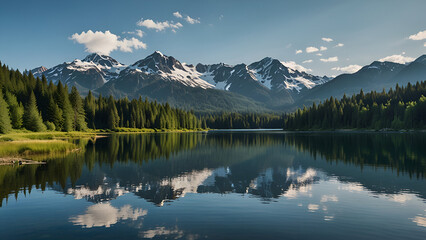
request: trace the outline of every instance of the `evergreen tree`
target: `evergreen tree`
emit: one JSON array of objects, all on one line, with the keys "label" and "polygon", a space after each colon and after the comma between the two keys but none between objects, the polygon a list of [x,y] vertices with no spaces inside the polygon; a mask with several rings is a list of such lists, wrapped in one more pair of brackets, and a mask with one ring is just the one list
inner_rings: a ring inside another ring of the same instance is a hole
[{"label": "evergreen tree", "polygon": [[47,111],[47,118],[46,120],[54,124],[56,130],[61,130],[62,125],[63,121],[63,117],[62,110],[61,110],[53,99],[52,96],[49,101],[49,105]]},{"label": "evergreen tree", "polygon": [[38,132],[47,130],[43,122],[41,115],[38,111],[36,100],[34,93],[35,92],[31,92],[24,114],[24,125],[27,130]]},{"label": "evergreen tree", "polygon": [[8,103],[10,116],[12,124],[12,127],[15,129],[19,129],[22,127],[23,121],[24,108],[22,104],[23,103],[18,103],[16,96],[9,92],[6,92],[5,96],[6,98],[6,102]]},{"label": "evergreen tree", "polygon": [[84,103],[84,107],[87,123],[89,128],[93,129],[97,128],[95,126],[95,120],[96,108],[95,99],[93,96],[91,91],[89,91],[88,95],[85,99]]},{"label": "evergreen tree", "polygon": [[4,100],[3,95],[1,89],[0,91],[0,133],[6,133],[10,132],[12,128],[11,121],[9,113],[8,105],[6,101]]},{"label": "evergreen tree", "polygon": [[[390,128],[394,129],[413,128],[425,128],[426,118],[425,114],[426,110],[423,106],[426,93],[426,82],[422,82],[415,85],[409,84],[405,87],[396,86],[394,91],[391,89],[387,92],[383,91],[379,93],[374,91],[369,93],[364,93],[361,89],[360,93],[349,98],[345,96],[339,100],[333,98],[327,99],[324,103],[320,103],[318,106],[314,105],[308,109],[290,114],[285,117],[284,124],[284,129],[319,129],[352,128],[383,129]],[[308,117],[308,123],[305,122]]]},{"label": "evergreen tree", "polygon": [[116,129],[119,125],[119,117],[118,112],[116,107],[115,102],[112,96],[111,95],[108,99],[108,113],[107,124],[108,129]]},{"label": "evergreen tree", "polygon": [[68,132],[73,130],[73,110],[71,104],[69,100],[69,96],[68,94],[67,87],[64,87],[61,82],[59,82],[55,93],[55,100],[58,105],[58,106],[62,111],[62,119],[63,119],[60,130]]},{"label": "evergreen tree", "polygon": [[79,131],[83,131],[87,129],[87,124],[85,120],[85,114],[81,97],[76,87],[74,85],[69,96],[71,104],[73,111],[73,126],[74,130]]}]

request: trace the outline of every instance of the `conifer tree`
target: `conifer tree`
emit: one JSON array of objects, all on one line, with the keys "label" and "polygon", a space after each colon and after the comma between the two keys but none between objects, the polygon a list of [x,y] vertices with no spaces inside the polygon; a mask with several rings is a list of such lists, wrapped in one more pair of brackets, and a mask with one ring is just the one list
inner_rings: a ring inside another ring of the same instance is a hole
[{"label": "conifer tree", "polygon": [[95,126],[95,121],[96,107],[95,100],[93,96],[91,91],[90,90],[84,102],[84,107],[86,118],[87,123],[89,128],[93,129],[97,128]]},{"label": "conifer tree", "polygon": [[31,92],[24,114],[24,126],[27,130],[38,132],[47,130],[43,122],[41,115],[38,111],[36,100],[34,93],[35,92]]},{"label": "conifer tree", "polygon": [[69,100],[69,96],[68,94],[67,87],[64,87],[61,82],[59,82],[55,93],[55,100],[58,105],[58,106],[62,111],[62,117],[63,121],[61,125],[61,130],[64,131],[68,132],[73,130],[73,110],[71,104]]},{"label": "conifer tree", "polygon": [[111,95],[108,99],[108,105],[107,109],[108,115],[107,124],[108,129],[116,129],[119,125],[119,117],[118,112],[116,107],[115,102],[112,96]]},{"label": "conifer tree", "polygon": [[63,119],[62,110],[61,110],[53,99],[53,97],[51,97],[49,101],[49,105],[47,111],[47,118],[46,120],[54,124],[56,130],[61,130]]},{"label": "conifer tree", "polygon": [[79,131],[83,131],[87,129],[87,124],[85,120],[85,114],[81,97],[76,87],[74,86],[73,86],[70,94],[69,97],[73,111],[73,126],[74,130]]},{"label": "conifer tree", "polygon": [[23,103],[18,103],[16,96],[10,93],[11,92],[6,92],[5,96],[6,98],[6,102],[7,102],[9,106],[9,110],[12,126],[15,129],[19,129],[22,127],[23,121],[24,108],[22,104]]},{"label": "conifer tree", "polygon": [[6,101],[4,100],[3,95],[1,89],[0,91],[0,133],[6,133],[10,132],[12,128],[11,121],[9,113],[8,105]]}]

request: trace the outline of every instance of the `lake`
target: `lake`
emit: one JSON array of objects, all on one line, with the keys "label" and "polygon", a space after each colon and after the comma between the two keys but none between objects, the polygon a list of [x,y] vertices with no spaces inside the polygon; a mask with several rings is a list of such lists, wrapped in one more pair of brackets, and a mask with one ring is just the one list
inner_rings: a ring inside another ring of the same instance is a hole
[{"label": "lake", "polygon": [[220,239],[426,239],[426,134],[416,133],[286,133],[279,131],[223,131],[204,133],[118,134],[88,142],[80,152],[48,159],[44,165],[0,166],[0,239]]}]

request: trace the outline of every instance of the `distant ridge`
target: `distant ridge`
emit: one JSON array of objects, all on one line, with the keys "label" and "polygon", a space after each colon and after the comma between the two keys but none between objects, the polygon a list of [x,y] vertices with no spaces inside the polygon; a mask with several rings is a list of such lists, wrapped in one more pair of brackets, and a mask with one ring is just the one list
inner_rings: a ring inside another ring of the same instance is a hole
[{"label": "distant ridge", "polygon": [[75,86],[84,95],[91,89],[95,94],[113,95],[117,97],[137,98],[140,96],[163,102],[168,102],[173,105],[201,110],[206,109],[218,111],[236,110],[240,111],[265,110],[287,110],[301,105],[323,100],[331,96],[340,97],[344,94],[350,95],[362,89],[369,91],[392,87],[397,83],[402,84],[419,81],[426,80],[426,55],[421,56],[411,63],[405,65],[391,62],[383,62],[375,61],[352,74],[343,74],[333,78],[325,76],[316,76],[289,66],[286,62],[267,57],[248,65],[244,64],[230,65],[224,63],[214,64],[198,64],[194,65],[181,62],[172,56],[168,56],[156,50],[150,55],[130,65],[123,64],[111,57],[94,53],[87,56],[82,60],[76,59],[71,62],[66,62],[49,69],[42,67],[31,70],[35,77],[45,75],[48,80],[56,83],[60,81],[70,86]]}]

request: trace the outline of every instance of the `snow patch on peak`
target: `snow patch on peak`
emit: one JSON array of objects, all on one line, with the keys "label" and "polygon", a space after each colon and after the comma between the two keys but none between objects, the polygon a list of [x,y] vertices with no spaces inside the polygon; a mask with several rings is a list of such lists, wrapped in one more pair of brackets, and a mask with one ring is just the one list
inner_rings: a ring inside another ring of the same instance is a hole
[{"label": "snow patch on peak", "polygon": [[153,52],[157,54],[158,54],[163,57],[165,55],[163,53],[157,50],[158,51]]}]

